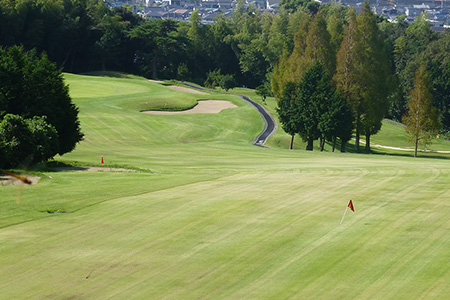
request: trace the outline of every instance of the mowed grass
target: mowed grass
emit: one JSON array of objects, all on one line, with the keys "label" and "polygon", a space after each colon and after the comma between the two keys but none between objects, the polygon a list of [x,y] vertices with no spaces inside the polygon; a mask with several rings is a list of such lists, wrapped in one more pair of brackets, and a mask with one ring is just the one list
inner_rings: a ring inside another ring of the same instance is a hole
[{"label": "mowed grass", "polygon": [[[450,194],[448,187],[450,168],[447,160],[396,156],[308,152],[255,147],[250,144],[264,125],[254,110],[232,95],[196,95],[180,93],[139,78],[92,78],[99,90],[81,96],[86,76],[66,75],[75,101],[80,107],[80,119],[86,138],[75,151],[57,160],[85,165],[100,165],[100,155],[104,155],[106,166],[126,166],[143,172],[41,172],[41,183],[21,189],[15,186],[0,186],[0,299],[362,299],[445,299],[450,292],[448,253],[450,246]],[[180,106],[204,97],[229,100],[240,106],[214,115],[154,116],[141,114],[136,108],[143,102],[164,101],[179,96]],[[357,212],[348,211],[343,223],[339,224],[350,198]],[[45,210],[60,210],[68,213],[48,214]],[[121,85],[122,95],[113,92],[116,85]]]}]

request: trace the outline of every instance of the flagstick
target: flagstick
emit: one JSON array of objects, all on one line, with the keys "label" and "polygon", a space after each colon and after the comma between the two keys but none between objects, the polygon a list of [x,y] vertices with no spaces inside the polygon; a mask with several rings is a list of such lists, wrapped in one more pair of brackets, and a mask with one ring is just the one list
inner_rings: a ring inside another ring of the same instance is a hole
[{"label": "flagstick", "polygon": [[348,209],[348,206],[347,206],[343,216],[340,223],[341,225],[345,217],[346,213]]}]

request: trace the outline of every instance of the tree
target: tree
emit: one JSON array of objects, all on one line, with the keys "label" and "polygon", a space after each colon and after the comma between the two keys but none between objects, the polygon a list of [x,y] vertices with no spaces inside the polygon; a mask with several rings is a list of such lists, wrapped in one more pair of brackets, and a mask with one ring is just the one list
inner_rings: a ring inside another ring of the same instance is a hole
[{"label": "tree", "polygon": [[442,130],[446,131],[450,131],[450,32],[445,31],[445,32],[439,35],[439,39],[431,42],[423,54],[423,58],[429,60],[429,66],[428,73],[431,85],[430,90],[433,97],[433,105],[438,109],[440,122],[442,126]]},{"label": "tree", "polygon": [[394,41],[393,50],[395,67],[399,82],[399,86],[401,90],[401,94],[396,98],[393,104],[395,118],[400,119],[404,114],[407,109],[407,99],[414,84],[415,73],[419,68],[421,63],[429,58],[423,56],[422,54],[429,44],[436,39],[437,35],[433,31],[429,22],[428,22],[426,14],[422,14],[416,18],[414,22],[405,29],[403,34],[397,34],[400,36]]},{"label": "tree", "polygon": [[127,41],[126,30],[125,32],[126,26],[125,22],[122,22],[121,17],[117,15],[115,16],[110,16],[106,15],[102,18],[102,22],[98,26],[102,32],[102,36],[97,40],[95,44],[95,48],[98,54],[98,61],[102,62],[101,69],[106,71],[107,67],[115,67],[117,68],[124,59],[121,57],[124,52],[125,54],[125,45]]},{"label": "tree", "polygon": [[69,95],[68,88],[64,81],[61,71],[57,69],[54,63],[50,62],[45,54],[37,55],[36,51],[25,52],[23,47],[15,46],[8,49],[0,48],[0,119],[3,119],[5,114],[13,114],[18,115],[25,119],[30,119],[36,116],[46,116],[46,122],[55,128],[58,134],[58,140],[57,153],[62,154],[72,151],[78,142],[82,140],[83,136],[78,119],[78,108],[73,104]]},{"label": "tree", "polygon": [[205,86],[213,89],[217,86],[219,86],[222,76],[221,71],[220,69],[216,69],[216,70],[208,72],[206,81],[204,83]]},{"label": "tree", "polygon": [[322,117],[322,119],[319,125],[319,128],[327,140],[332,142],[332,151],[334,152],[336,146],[337,138],[340,138],[341,147],[340,151],[345,153],[346,149],[346,143],[351,139],[353,130],[353,122],[354,118],[353,115],[352,110],[348,102],[339,92],[335,91],[328,106],[326,113]]},{"label": "tree", "polygon": [[284,56],[283,56],[275,67],[271,80],[272,91],[275,97],[279,98],[283,93],[283,88],[286,86],[287,82],[291,82],[298,83],[301,79],[303,74],[307,68],[308,61],[305,58],[306,40],[308,36],[308,30],[312,17],[306,14],[302,14],[296,31],[293,38],[294,43],[294,47],[291,53],[288,53]]},{"label": "tree", "polygon": [[319,3],[311,0],[282,0],[280,3],[280,7],[284,8],[286,10],[291,13],[303,8],[307,10],[311,13],[313,14],[317,13],[318,10],[320,5]]},{"label": "tree", "polygon": [[[207,32],[208,36],[203,40],[202,47],[207,47],[208,57],[207,68],[202,75],[204,77],[206,72],[212,69],[220,69],[227,74],[236,74],[236,76],[240,76],[240,70],[239,61],[233,48],[235,46],[232,37],[233,33],[231,19],[221,13],[215,20],[215,22],[207,26],[208,30]],[[204,41],[210,41],[205,45]]]},{"label": "tree", "polygon": [[283,89],[283,94],[280,98],[278,102],[278,107],[276,108],[282,128],[287,133],[291,136],[290,149],[294,148],[293,147],[293,143],[295,135],[298,131],[298,124],[296,123],[297,105],[297,85],[292,82],[288,82]]},{"label": "tree", "polygon": [[237,83],[233,75],[229,74],[227,74],[221,76],[219,84],[221,88],[228,92],[229,89],[232,89],[237,86]]},{"label": "tree", "polygon": [[271,95],[270,88],[270,86],[268,82],[265,82],[265,83],[257,87],[256,88],[256,94],[262,98],[262,102],[265,103],[266,98]]},{"label": "tree", "polygon": [[406,127],[406,132],[414,143],[415,147],[414,157],[417,157],[418,146],[419,142],[426,146],[426,145],[431,143],[431,139],[435,136],[439,128],[439,124],[438,120],[437,111],[432,105],[432,97],[429,88],[428,76],[426,73],[425,65],[422,65],[416,73],[414,85],[414,88],[411,93],[411,98],[408,104],[408,110],[402,121]]},{"label": "tree", "polygon": [[358,27],[359,37],[358,50],[362,55],[359,83],[363,93],[361,126],[362,132],[366,136],[365,150],[370,152],[370,137],[375,134],[381,129],[382,121],[388,110],[388,105],[390,70],[390,57],[385,42],[385,40],[377,24],[377,17],[372,11],[368,2],[365,2],[362,8],[362,12],[358,17]]},{"label": "tree", "polygon": [[335,66],[336,58],[334,50],[330,43],[331,37],[327,29],[327,24],[323,14],[319,12],[320,13],[316,14],[308,28],[308,34],[306,40],[305,59],[309,62],[306,69],[312,65],[316,62],[320,62],[321,65],[324,66],[328,74],[334,74],[335,70]]},{"label": "tree", "polygon": [[31,119],[25,119],[17,115],[7,114],[0,123],[0,168],[4,167],[9,168],[16,167],[23,163],[27,160],[31,163],[35,163],[45,161],[57,154],[58,140],[58,135],[56,129],[47,123],[44,117],[38,117],[36,116]]},{"label": "tree", "polygon": [[176,77],[178,65],[183,58],[185,52],[186,42],[186,38],[179,35],[177,30],[179,23],[176,21],[168,19],[169,20],[155,20],[149,21],[130,30],[129,36],[135,44],[135,51],[136,63],[141,74],[153,78],[172,78]]},{"label": "tree", "polygon": [[366,150],[370,150],[370,139],[371,135],[376,134],[381,127],[381,122],[384,116],[387,112],[388,105],[387,101],[389,93],[390,61],[384,41],[376,22],[376,17],[370,9],[368,2],[363,5],[361,14],[357,17],[354,9],[349,9],[349,22],[345,29],[342,43],[337,56],[337,66],[334,78],[337,88],[349,102],[355,115],[356,143],[356,147],[359,151],[360,134],[366,134]]},{"label": "tree", "polygon": [[22,117],[17,115],[7,114],[0,123],[0,168],[3,167],[9,168],[18,166],[28,155],[32,155],[34,151],[33,137],[25,121]]},{"label": "tree", "polygon": [[298,86],[298,99],[297,114],[299,134],[303,140],[307,142],[306,150],[313,151],[313,141],[318,138],[322,138],[321,143],[321,149],[323,146],[325,132],[321,132],[320,124],[323,119],[334,92],[331,82],[331,78],[327,73],[324,67],[317,61],[313,66],[308,69],[303,76],[301,81]]}]

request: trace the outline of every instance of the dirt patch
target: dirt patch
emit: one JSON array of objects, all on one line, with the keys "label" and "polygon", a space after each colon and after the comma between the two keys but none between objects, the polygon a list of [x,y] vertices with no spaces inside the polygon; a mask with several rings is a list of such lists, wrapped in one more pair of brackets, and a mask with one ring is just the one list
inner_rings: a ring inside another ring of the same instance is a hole
[{"label": "dirt patch", "polygon": [[[26,185],[28,184],[12,176],[0,173],[0,185],[18,185],[16,186],[22,185]],[[33,176],[25,174],[21,174],[20,176],[24,177],[32,184],[36,184],[40,179],[40,177],[38,176]]]},{"label": "dirt patch", "polygon": [[207,93],[193,89],[185,87],[172,85],[168,85],[167,87],[168,87],[175,90],[189,93],[196,94],[198,94],[205,95],[209,93]]},{"label": "dirt patch", "polygon": [[221,100],[200,100],[196,106],[191,109],[182,111],[143,111],[144,113],[151,114],[165,115],[170,114],[184,114],[207,113],[218,113],[225,109],[238,107],[238,106],[229,101]]}]

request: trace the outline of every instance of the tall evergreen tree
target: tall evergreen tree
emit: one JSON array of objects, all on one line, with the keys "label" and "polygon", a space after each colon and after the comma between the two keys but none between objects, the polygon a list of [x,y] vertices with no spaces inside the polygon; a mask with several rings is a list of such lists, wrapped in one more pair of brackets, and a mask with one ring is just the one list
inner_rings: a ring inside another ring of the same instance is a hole
[{"label": "tall evergreen tree", "polygon": [[356,147],[359,151],[359,144],[361,128],[362,100],[362,92],[361,87],[359,84],[359,70],[362,68],[358,66],[363,63],[361,55],[357,50],[357,16],[354,8],[350,8],[348,12],[348,22],[345,28],[341,45],[337,54],[337,61],[336,72],[333,78],[337,88],[347,100],[350,104],[355,116],[356,142]]},{"label": "tall evergreen tree", "polygon": [[334,50],[330,43],[331,38],[327,28],[327,22],[320,12],[313,17],[306,14],[302,18],[297,31],[294,36],[294,48],[291,54],[282,58],[275,68],[271,83],[273,92],[276,97],[282,93],[282,88],[286,82],[299,82],[306,71],[317,61],[321,63],[326,69],[329,74],[335,73],[335,62],[336,58]]},{"label": "tall evergreen tree", "polygon": [[363,5],[361,14],[356,17],[354,11],[350,9],[349,16],[349,23],[344,34],[344,38],[338,54],[338,65],[335,79],[337,87],[347,98],[351,104],[356,118],[356,147],[359,151],[359,142],[361,133],[366,136],[366,150],[370,150],[370,137],[378,132],[381,127],[381,122],[384,116],[387,112],[388,104],[387,99],[389,91],[389,87],[388,83],[390,72],[390,62],[387,49],[384,44],[384,40],[378,27],[376,21],[376,16],[370,9],[369,3],[367,2]]},{"label": "tall evergreen tree", "polygon": [[335,53],[330,43],[331,37],[327,29],[327,23],[321,12],[315,15],[308,29],[308,32],[306,40],[305,57],[306,60],[309,61],[307,68],[311,66],[316,62],[318,62],[325,67],[325,68],[329,75],[334,74],[335,70],[335,66],[336,58]]},{"label": "tall evergreen tree", "polygon": [[375,134],[380,130],[382,121],[388,110],[388,104],[390,68],[390,57],[386,47],[385,40],[377,24],[377,17],[372,11],[368,2],[363,5],[362,11],[358,18],[359,40],[360,38],[359,49],[363,56],[363,61],[360,80],[363,88],[363,102],[362,131],[366,138],[366,150],[370,151],[370,139],[371,135]]},{"label": "tall evergreen tree", "polygon": [[429,87],[428,77],[425,66],[423,64],[416,73],[414,85],[414,88],[411,93],[411,98],[408,104],[408,110],[403,119],[403,122],[406,127],[406,132],[410,137],[415,146],[414,157],[417,157],[418,146],[419,142],[426,146],[426,145],[431,143],[431,139],[435,136],[439,128],[438,116],[436,108],[432,104],[432,98]]},{"label": "tall evergreen tree", "polygon": [[283,94],[280,98],[278,102],[278,106],[276,110],[278,114],[281,125],[284,131],[291,136],[290,149],[292,149],[295,135],[299,130],[297,120],[297,115],[298,111],[297,106],[298,106],[297,95],[297,84],[292,82],[288,82],[283,90]]}]

